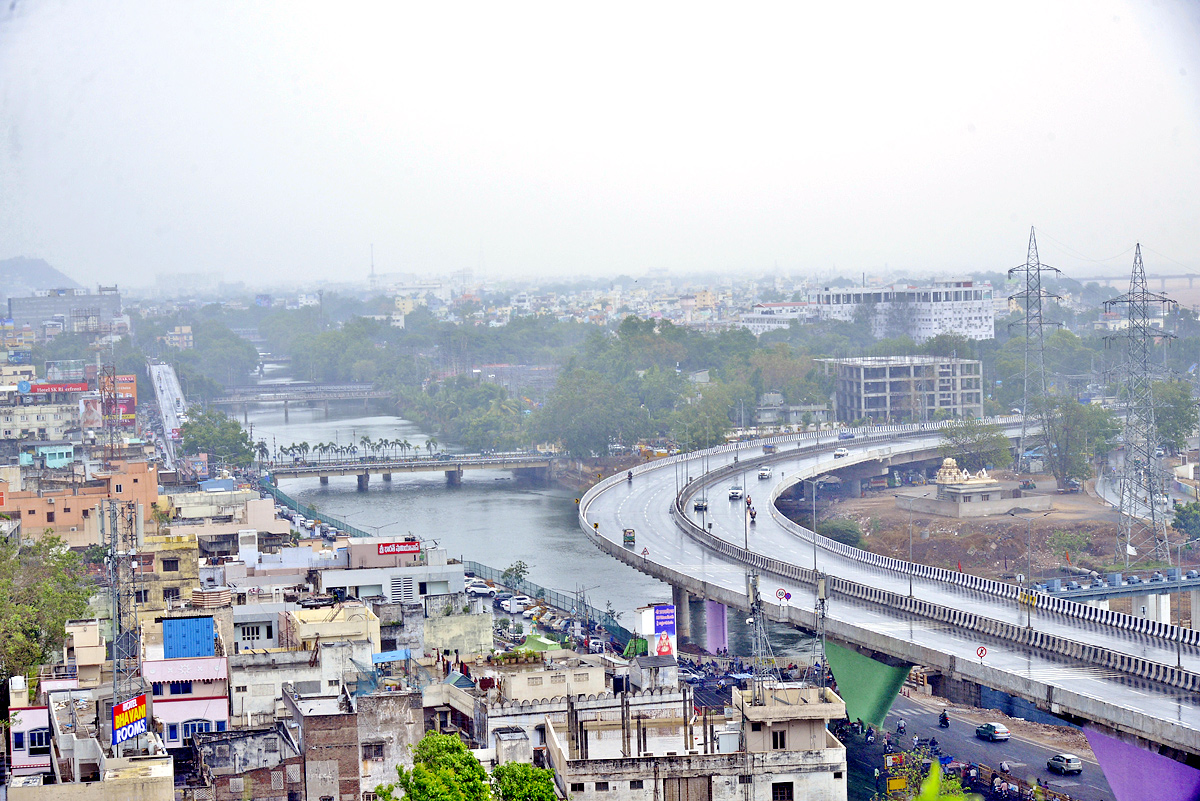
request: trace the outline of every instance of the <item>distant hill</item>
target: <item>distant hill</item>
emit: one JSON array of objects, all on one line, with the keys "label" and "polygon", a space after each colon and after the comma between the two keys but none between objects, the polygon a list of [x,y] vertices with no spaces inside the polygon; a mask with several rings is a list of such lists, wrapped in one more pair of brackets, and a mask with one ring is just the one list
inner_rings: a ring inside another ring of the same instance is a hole
[{"label": "distant hill", "polygon": [[45,260],[22,257],[15,257],[0,261],[0,300],[5,300],[9,297],[22,297],[29,296],[37,289],[76,288],[79,284],[51,266]]}]

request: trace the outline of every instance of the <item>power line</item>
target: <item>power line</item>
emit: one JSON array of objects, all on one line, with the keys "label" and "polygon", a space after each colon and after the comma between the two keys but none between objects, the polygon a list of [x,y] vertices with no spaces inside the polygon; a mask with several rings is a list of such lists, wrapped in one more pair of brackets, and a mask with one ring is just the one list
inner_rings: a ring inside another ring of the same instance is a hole
[{"label": "power line", "polygon": [[1038,254],[1034,228],[1031,227],[1026,263],[1008,270],[1008,277],[1023,276],[1024,288],[1009,298],[1022,304],[1024,312],[1022,319],[1010,325],[1010,329],[1014,326],[1023,326],[1025,331],[1023,385],[1022,426],[1019,447],[1018,469],[1030,469],[1025,455],[1027,451],[1027,438],[1030,432],[1031,417],[1042,420],[1042,430],[1045,431],[1044,413],[1047,396],[1044,357],[1044,325],[1058,326],[1058,322],[1046,322],[1043,313],[1043,302],[1048,299],[1059,300],[1059,296],[1048,292],[1042,284],[1042,271],[1051,271],[1058,275],[1060,270],[1041,263]]}]

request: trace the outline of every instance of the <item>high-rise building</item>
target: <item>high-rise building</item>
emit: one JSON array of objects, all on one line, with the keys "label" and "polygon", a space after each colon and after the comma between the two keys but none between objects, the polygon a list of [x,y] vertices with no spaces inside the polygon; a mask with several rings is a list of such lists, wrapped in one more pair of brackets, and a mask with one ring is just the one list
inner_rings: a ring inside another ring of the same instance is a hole
[{"label": "high-rise building", "polygon": [[885,287],[845,288],[827,288],[809,293],[808,300],[812,307],[808,313],[812,318],[870,322],[875,337],[887,338],[905,335],[920,343],[943,333],[958,333],[971,340],[994,339],[994,314],[993,289],[990,282],[968,281],[937,282],[924,286],[897,284]]}]

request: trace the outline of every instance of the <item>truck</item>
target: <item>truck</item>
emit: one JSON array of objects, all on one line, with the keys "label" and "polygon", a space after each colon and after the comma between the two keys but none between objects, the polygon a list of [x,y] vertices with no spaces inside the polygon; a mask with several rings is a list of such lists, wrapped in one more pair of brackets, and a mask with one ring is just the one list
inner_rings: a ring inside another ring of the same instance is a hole
[{"label": "truck", "polygon": [[626,547],[633,547],[635,544],[635,529],[631,528],[625,528],[623,531],[623,545]]},{"label": "truck", "polygon": [[773,444],[764,444],[762,447],[764,454],[774,454],[777,450],[777,446]]}]

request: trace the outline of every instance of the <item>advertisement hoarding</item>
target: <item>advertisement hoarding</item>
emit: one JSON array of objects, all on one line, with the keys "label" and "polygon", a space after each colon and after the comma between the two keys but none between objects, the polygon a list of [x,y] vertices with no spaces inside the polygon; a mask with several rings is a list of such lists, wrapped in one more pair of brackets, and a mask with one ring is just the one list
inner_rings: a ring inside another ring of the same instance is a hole
[{"label": "advertisement hoarding", "polygon": [[132,398],[127,398],[123,397],[117,399],[116,403],[118,410],[120,423],[122,426],[131,427],[135,425],[136,421],[136,401]]},{"label": "advertisement hoarding", "polygon": [[102,428],[104,424],[102,402],[100,398],[96,393],[79,398],[80,425],[84,430]]},{"label": "advertisement hoarding", "polygon": [[648,640],[648,651],[651,655],[668,656],[677,656],[676,615],[676,608],[672,605],[658,605],[641,609],[642,615],[641,635]]},{"label": "advertisement hoarding", "polygon": [[147,697],[145,693],[113,706],[112,733],[112,743],[115,745],[136,737],[147,732]]},{"label": "advertisement hoarding", "polygon": [[34,394],[41,394],[59,392],[87,392],[89,388],[88,384],[84,382],[68,382],[66,383],[48,383],[32,384],[30,391]]},{"label": "advertisement hoarding", "polygon": [[420,552],[420,542],[388,542],[388,543],[378,543],[378,555],[416,554]]},{"label": "advertisement hoarding", "polygon": [[51,383],[64,382],[81,382],[86,379],[85,364],[84,360],[55,360],[45,362],[45,372],[46,380]]}]

